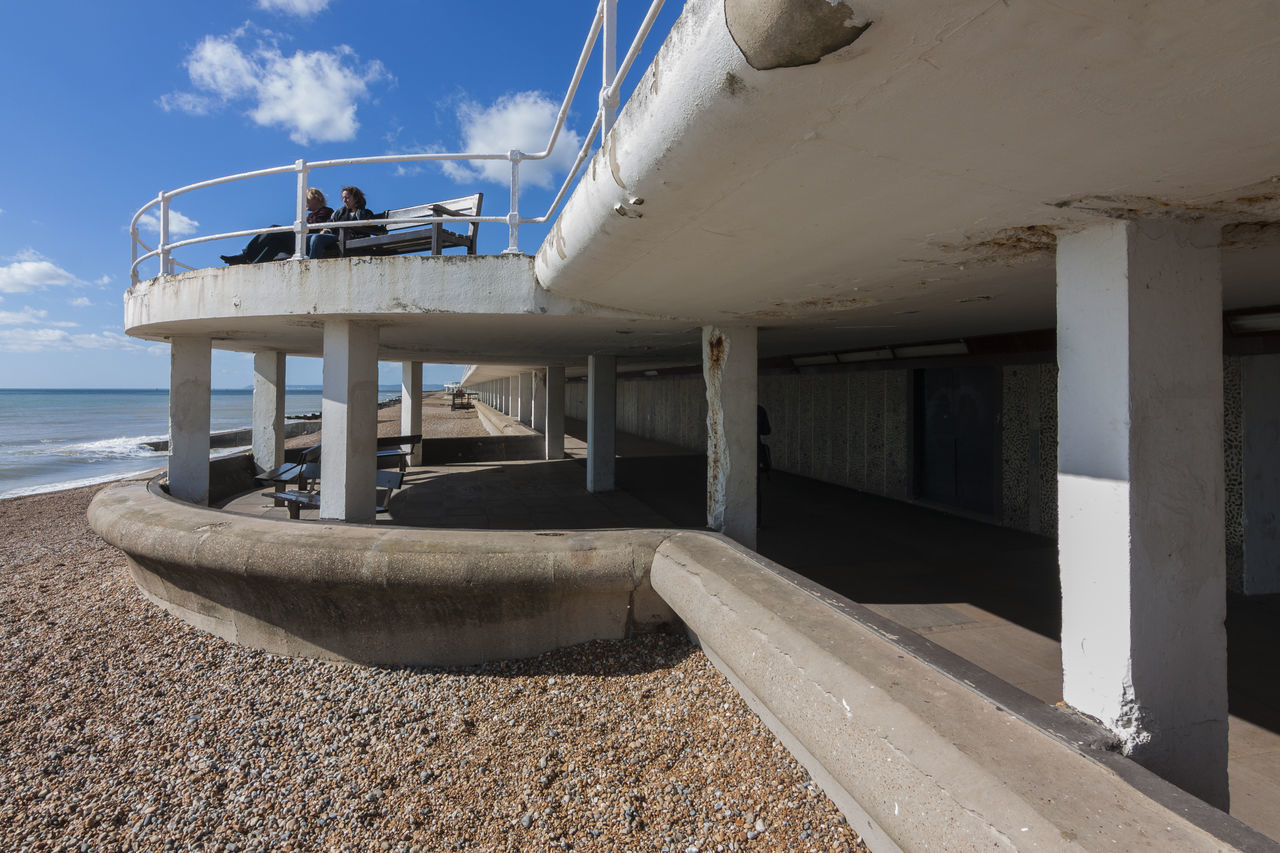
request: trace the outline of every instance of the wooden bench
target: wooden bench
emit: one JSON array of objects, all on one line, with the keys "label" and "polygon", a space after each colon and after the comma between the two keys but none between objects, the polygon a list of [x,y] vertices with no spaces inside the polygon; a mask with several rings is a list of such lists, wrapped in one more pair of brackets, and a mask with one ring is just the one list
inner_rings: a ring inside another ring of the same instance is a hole
[{"label": "wooden bench", "polygon": [[451,410],[466,409],[473,408],[470,395],[465,391],[460,389],[452,392],[451,405]]},{"label": "wooden bench", "polygon": [[[432,255],[440,255],[445,248],[465,248],[467,254],[476,255],[476,240],[479,222],[460,223],[466,226],[465,234],[444,227],[444,223],[432,223],[405,223],[384,225],[385,233],[358,236],[347,233],[353,229],[335,229],[339,234],[339,249],[342,256],[376,256],[395,255],[429,251]],[[483,192],[470,196],[398,209],[391,209],[376,215],[375,219],[402,219],[444,216],[454,217],[479,216],[481,212]]]},{"label": "wooden bench", "polygon": [[[318,476],[318,463],[320,452],[320,445],[316,445],[303,450],[297,462],[288,462],[254,477],[255,481],[265,484],[272,484],[275,490],[265,493],[263,497],[271,497],[275,498],[291,484],[298,484],[300,489],[305,489],[307,480]],[[314,474],[309,478],[303,478],[304,467],[308,465],[314,465]],[[277,498],[274,506],[283,505]]]},{"label": "wooden bench", "polygon": [[[300,519],[301,509],[320,509],[320,491],[286,490],[286,491],[274,493],[275,498],[287,506],[290,519]],[[379,470],[376,475],[375,490],[375,513],[386,513],[392,493],[402,485],[404,475],[400,472]]]},{"label": "wooden bench", "polygon": [[395,460],[399,470],[403,472],[406,468],[408,458],[411,454],[414,447],[422,442],[421,434],[379,437],[377,441],[377,467],[382,468],[384,461]]}]

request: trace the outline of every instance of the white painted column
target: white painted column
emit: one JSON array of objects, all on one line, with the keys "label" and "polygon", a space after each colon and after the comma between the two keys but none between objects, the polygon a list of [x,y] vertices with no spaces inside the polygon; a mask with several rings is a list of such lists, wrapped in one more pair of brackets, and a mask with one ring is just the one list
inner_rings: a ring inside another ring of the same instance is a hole
[{"label": "white painted column", "polygon": [[545,433],[546,419],[546,375],[545,370],[535,370],[530,373],[532,382],[530,412],[530,426],[536,431]]},{"label": "white painted column", "polygon": [[616,357],[612,355],[590,355],[588,360],[587,441],[587,491],[594,493],[610,491],[615,488],[616,365]]},{"label": "white painted column", "polygon": [[1165,778],[1216,806],[1227,808],[1227,732],[1221,292],[1218,229],[1161,221],[1111,221],[1059,237],[1057,255],[1059,398],[1059,548],[1063,598],[1062,643],[1065,700],[1118,734],[1126,754]]},{"label": "white painted column", "polygon": [[168,471],[170,495],[178,499],[201,505],[208,505],[210,472],[211,339],[206,337],[175,337],[171,343],[169,467]]},{"label": "white painted column", "polygon": [[1243,513],[1244,517],[1243,568],[1243,591],[1250,595],[1280,593],[1280,354],[1241,357],[1243,449]]},{"label": "white painted column", "polygon": [[565,370],[563,366],[548,366],[546,370],[546,416],[544,433],[545,439],[545,458],[550,461],[564,458],[565,436]]},{"label": "white painted column", "polygon": [[702,328],[702,363],[708,403],[707,424],[707,525],[752,549],[756,545],[757,525],[757,331],[755,327],[721,327],[707,326]]},{"label": "white painted column", "polygon": [[532,372],[520,372],[517,377],[518,385],[518,393],[516,419],[521,423],[532,426],[531,412],[532,402]]},{"label": "white painted column", "polygon": [[[401,435],[416,435],[422,433],[422,362],[402,362],[401,419]],[[422,465],[422,444],[413,445],[408,461],[408,465],[416,467]]]},{"label": "white painted column", "polygon": [[372,323],[333,320],[325,322],[324,335],[320,518],[372,523],[375,517],[375,502],[377,409],[377,359],[378,327]]},{"label": "white painted column", "polygon": [[509,416],[513,414],[513,395],[512,391],[514,380],[513,376],[500,381],[503,392],[503,403],[501,411],[505,414]]},{"label": "white painted column", "polygon": [[252,405],[252,453],[257,474],[271,470],[284,463],[284,428],[286,373],[286,354],[278,351],[260,351],[254,353],[254,375]]}]

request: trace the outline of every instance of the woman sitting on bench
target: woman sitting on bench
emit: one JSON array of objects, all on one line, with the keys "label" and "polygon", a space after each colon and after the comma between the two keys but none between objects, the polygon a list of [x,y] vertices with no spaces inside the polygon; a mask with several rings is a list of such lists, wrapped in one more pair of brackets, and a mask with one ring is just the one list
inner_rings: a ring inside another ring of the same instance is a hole
[{"label": "woman sitting on bench", "polygon": [[[255,235],[239,255],[224,255],[220,256],[224,262],[231,265],[272,261],[281,253],[292,255],[295,249],[295,235],[291,232],[278,232],[274,233]],[[326,199],[322,191],[312,186],[306,190],[306,205],[308,212],[306,218],[307,224],[320,224],[330,221],[333,214],[332,209],[326,206]]]},{"label": "woman sitting on bench", "polygon": [[[367,209],[365,196],[361,190],[354,186],[346,186],[341,191],[343,207],[333,214],[329,221],[334,222],[369,220],[374,218],[374,214]],[[311,234],[308,239],[308,257],[314,259],[324,257],[329,249],[339,242],[339,236],[331,229],[327,229],[317,234]],[[370,228],[357,228],[341,229],[348,232],[347,236],[367,236],[380,232],[376,225]]]}]

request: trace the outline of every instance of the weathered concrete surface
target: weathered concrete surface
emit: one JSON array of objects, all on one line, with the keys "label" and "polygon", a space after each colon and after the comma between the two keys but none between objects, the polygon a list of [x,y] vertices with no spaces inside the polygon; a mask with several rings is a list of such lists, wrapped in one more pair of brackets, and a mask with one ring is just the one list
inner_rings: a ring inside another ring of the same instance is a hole
[{"label": "weathered concrete surface", "polygon": [[647,578],[654,551],[666,533],[652,530],[598,531],[545,535],[539,532],[435,531],[378,526],[275,521],[235,516],[173,500],[145,481],[132,479],[102,490],[89,508],[89,522],[104,539],[126,553],[134,580],[149,599],[182,619],[225,639],[276,653],[382,665],[455,665],[531,655],[593,639],[617,638],[672,619],[671,610],[653,593]]},{"label": "weathered concrete surface", "polygon": [[[999,704],[932,667],[919,648],[908,654],[904,638],[850,618],[861,608],[820,589],[721,536],[681,531],[657,549],[651,576],[654,588],[696,634],[705,649],[752,706],[806,766],[876,853],[892,850],[1172,850],[1277,849],[1274,843],[1129,761],[1097,747],[1108,738],[1104,729],[1006,688]],[[920,649],[932,645],[912,635]]]}]

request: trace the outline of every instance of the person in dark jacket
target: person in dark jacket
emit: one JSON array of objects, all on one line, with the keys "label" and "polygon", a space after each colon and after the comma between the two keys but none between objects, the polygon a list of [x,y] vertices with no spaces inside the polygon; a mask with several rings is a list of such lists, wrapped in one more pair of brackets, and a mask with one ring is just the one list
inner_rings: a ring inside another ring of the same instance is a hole
[{"label": "person in dark jacket", "polygon": [[[274,233],[256,235],[251,239],[242,252],[236,255],[221,255],[221,259],[228,264],[258,263],[273,260],[281,253],[292,255],[295,249],[295,233],[278,232]],[[322,191],[312,186],[306,193],[306,203],[307,211],[306,220],[308,224],[321,224],[330,221],[334,211],[326,205],[326,199]]]},{"label": "person in dark jacket", "polygon": [[[342,188],[341,194],[343,206],[331,216],[330,222],[369,220],[374,218],[374,214],[367,209],[365,197],[362,191],[353,185]],[[367,236],[383,232],[378,226],[339,229],[327,229],[317,234],[310,235],[308,239],[308,257],[313,259],[324,257],[328,249],[338,243],[339,237],[336,230],[346,231],[348,237]]]}]

